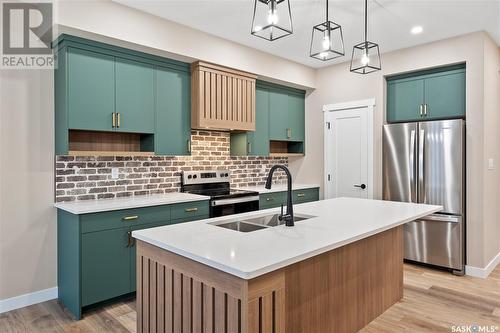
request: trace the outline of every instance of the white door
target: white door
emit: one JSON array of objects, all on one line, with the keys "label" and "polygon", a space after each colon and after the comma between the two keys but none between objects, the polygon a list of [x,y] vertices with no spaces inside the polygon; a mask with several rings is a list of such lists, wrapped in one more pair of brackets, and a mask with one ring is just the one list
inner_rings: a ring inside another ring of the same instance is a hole
[{"label": "white door", "polygon": [[364,106],[347,109],[341,109],[325,110],[325,198],[344,197],[373,198],[371,173],[372,164],[371,137],[372,133],[371,129],[372,123],[371,113],[374,107]]}]

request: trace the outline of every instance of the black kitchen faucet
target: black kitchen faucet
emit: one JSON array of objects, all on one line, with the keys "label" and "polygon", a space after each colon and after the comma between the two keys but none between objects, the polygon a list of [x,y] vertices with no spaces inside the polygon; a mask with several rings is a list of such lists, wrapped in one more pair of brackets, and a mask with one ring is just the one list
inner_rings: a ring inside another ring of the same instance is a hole
[{"label": "black kitchen faucet", "polygon": [[272,178],[273,174],[276,169],[282,169],[286,173],[287,179],[287,207],[286,214],[283,214],[283,205],[281,205],[281,213],[279,217],[280,221],[284,220],[286,226],[290,227],[294,226],[294,219],[292,199],[292,178],[291,174],[289,170],[286,166],[282,165],[274,165],[270,170],[267,178],[265,188],[267,189],[271,189],[272,182]]}]

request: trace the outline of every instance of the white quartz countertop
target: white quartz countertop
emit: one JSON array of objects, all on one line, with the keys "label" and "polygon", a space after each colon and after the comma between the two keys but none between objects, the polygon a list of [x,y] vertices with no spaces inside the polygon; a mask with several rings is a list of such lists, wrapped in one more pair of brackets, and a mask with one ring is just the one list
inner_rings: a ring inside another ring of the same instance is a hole
[{"label": "white quartz countertop", "polygon": [[[239,187],[239,189],[258,192],[260,194],[287,191],[287,184],[285,183],[279,183],[275,184],[272,184],[272,185],[271,189],[266,189],[265,186],[255,186]],[[295,190],[300,190],[314,188],[318,188],[321,186],[317,184],[304,184],[296,183],[298,184],[293,183],[292,185],[292,189]]]},{"label": "white quartz countertop", "polygon": [[296,205],[294,205],[294,213],[316,216],[307,220],[296,222],[294,227],[278,226],[245,233],[219,227],[212,224],[235,219],[243,220],[246,218],[277,213],[279,209],[271,209],[186,223],[136,231],[132,234],[135,238],[244,279],[250,279],[370,236],[441,210],[440,206],[351,198],[337,198]]},{"label": "white quartz countertop", "polygon": [[117,210],[154,206],[155,206],[204,200],[209,200],[211,197],[206,196],[177,192],[167,193],[167,194],[143,196],[136,196],[123,198],[92,200],[73,202],[63,202],[53,204],[56,208],[64,210],[73,214],[83,214]]}]

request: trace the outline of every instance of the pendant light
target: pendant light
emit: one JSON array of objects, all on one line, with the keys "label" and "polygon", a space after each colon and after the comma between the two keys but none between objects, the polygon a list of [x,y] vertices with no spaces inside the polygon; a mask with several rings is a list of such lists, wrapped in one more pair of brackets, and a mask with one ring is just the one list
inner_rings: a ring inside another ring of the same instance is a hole
[{"label": "pendant light", "polygon": [[310,56],[323,61],[328,61],[345,55],[343,36],[342,29],[340,25],[329,20],[328,0],[326,0],[326,21],[313,27],[310,48]]},{"label": "pendant light", "polygon": [[378,44],[371,42],[367,40],[367,0],[365,0],[365,18],[364,22],[365,26],[364,35],[364,42],[357,44],[353,47],[350,69],[351,72],[362,74],[367,74],[376,71],[381,70],[380,53]]},{"label": "pendant light", "polygon": [[290,4],[289,0],[255,0],[253,17],[251,34],[258,37],[271,41],[276,40],[291,34],[293,31],[291,15]]}]

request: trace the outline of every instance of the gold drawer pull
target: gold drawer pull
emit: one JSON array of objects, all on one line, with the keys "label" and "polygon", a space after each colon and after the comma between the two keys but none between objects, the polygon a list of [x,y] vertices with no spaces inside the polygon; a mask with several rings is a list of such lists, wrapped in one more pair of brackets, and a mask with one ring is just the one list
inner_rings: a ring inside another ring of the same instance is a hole
[{"label": "gold drawer pull", "polygon": [[186,207],[185,212],[195,212],[199,209],[195,207],[196,208],[187,208]]},{"label": "gold drawer pull", "polygon": [[269,197],[265,199],[267,200],[265,201],[272,201],[275,199],[271,197]]},{"label": "gold drawer pull", "polygon": [[127,216],[122,218],[122,220],[126,221],[135,220],[139,218],[139,216],[135,215],[133,216]]},{"label": "gold drawer pull", "polygon": [[297,197],[305,197],[305,194],[303,193],[299,193],[298,192]]}]

